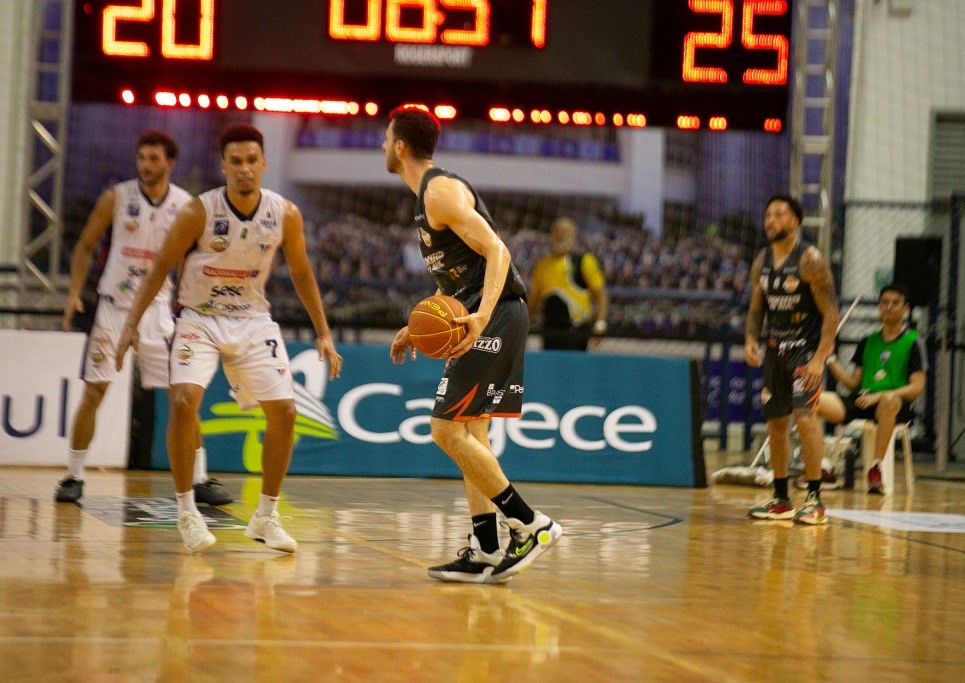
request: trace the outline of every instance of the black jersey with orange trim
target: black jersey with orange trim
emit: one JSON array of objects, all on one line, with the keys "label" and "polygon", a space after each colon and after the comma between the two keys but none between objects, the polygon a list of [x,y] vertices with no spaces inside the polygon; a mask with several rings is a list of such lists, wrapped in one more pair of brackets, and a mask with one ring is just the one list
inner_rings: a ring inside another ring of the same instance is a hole
[{"label": "black jersey with orange trim", "polygon": [[[414,211],[420,239],[419,244],[424,261],[442,294],[453,296],[462,302],[470,313],[476,311],[480,303],[486,266],[486,259],[476,252],[455,233],[447,227],[437,230],[430,226],[425,214],[424,195],[429,181],[438,176],[453,178],[463,183],[473,195],[476,211],[493,231],[498,234],[493,221],[482,199],[469,183],[457,175],[438,167],[433,167],[424,174],[417,195]],[[500,298],[505,299],[519,297],[525,299],[526,289],[515,265],[511,263]]]},{"label": "black jersey with orange trim", "polygon": [[765,336],[769,346],[782,350],[805,347],[816,348],[820,340],[823,318],[816,304],[809,284],[802,279],[800,269],[801,257],[811,245],[804,240],[800,240],[780,266],[775,266],[773,248],[769,246],[765,248],[760,277],[760,283],[766,315],[766,329]]}]

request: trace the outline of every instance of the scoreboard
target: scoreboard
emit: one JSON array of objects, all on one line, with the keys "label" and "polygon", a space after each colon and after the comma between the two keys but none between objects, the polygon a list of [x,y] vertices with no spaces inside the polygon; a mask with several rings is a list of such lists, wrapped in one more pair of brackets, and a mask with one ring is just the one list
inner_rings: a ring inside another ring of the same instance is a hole
[{"label": "scoreboard", "polygon": [[650,125],[709,128],[781,131],[786,121],[792,8],[787,0],[123,0],[78,0],[75,8],[72,88],[74,100],[193,106],[251,107],[257,102],[279,103],[331,103],[333,110],[302,108],[323,113],[383,112],[403,102],[448,108],[453,117],[500,120],[498,112],[522,112],[525,122],[558,122],[559,112],[587,114],[595,124],[636,121]]}]

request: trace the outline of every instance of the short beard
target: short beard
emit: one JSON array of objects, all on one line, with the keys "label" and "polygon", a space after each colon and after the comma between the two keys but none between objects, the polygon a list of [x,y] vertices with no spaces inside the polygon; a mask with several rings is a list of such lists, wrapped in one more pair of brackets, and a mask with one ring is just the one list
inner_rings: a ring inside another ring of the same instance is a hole
[{"label": "short beard", "polygon": [[253,188],[251,189],[245,189],[239,190],[239,194],[243,196],[248,196],[254,193],[255,189]]},{"label": "short beard", "polygon": [[773,243],[785,239],[790,235],[790,231],[786,229],[782,229],[769,238],[769,242]]}]

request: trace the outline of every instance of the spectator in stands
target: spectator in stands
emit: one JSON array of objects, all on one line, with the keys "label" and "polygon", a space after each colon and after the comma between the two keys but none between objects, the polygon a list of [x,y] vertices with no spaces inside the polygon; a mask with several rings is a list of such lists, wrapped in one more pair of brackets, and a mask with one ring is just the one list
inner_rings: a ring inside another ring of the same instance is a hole
[{"label": "spectator in stands", "polygon": [[608,299],[605,281],[597,258],[589,252],[574,251],[578,226],[569,218],[558,218],[551,226],[550,235],[552,253],[542,258],[534,267],[529,302],[530,316],[543,312],[543,349],[586,350],[591,340],[596,346],[607,330]]},{"label": "spectator in stands", "polygon": [[849,422],[855,419],[871,419],[878,423],[875,457],[868,472],[868,493],[883,493],[880,465],[888,446],[896,422],[908,422],[912,418],[911,403],[923,393],[927,368],[927,358],[923,343],[917,332],[907,327],[906,318],[910,310],[908,290],[902,283],[892,282],[884,287],[879,294],[878,307],[882,328],[859,343],[852,358],[853,368],[848,372],[833,353],[827,360],[828,369],[838,382],[853,393],[843,399],[836,392],[823,392],[819,404],[819,413],[825,420],[835,423]]}]

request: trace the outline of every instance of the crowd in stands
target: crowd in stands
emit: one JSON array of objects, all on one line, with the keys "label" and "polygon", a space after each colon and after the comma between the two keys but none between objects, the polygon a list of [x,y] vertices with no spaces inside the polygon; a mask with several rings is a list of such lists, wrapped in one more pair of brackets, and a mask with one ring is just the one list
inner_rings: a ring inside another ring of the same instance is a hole
[{"label": "crowd in stands", "polygon": [[[735,328],[741,323],[733,318],[747,287],[749,264],[738,245],[702,235],[660,236],[641,226],[627,227],[593,217],[581,226],[581,247],[597,256],[605,274],[611,297],[610,327],[613,334],[691,338]],[[386,215],[364,216],[356,212],[319,211],[320,219],[306,219],[306,238],[326,304],[335,323],[371,327],[399,327],[414,303],[435,290],[425,269],[411,221],[411,209],[402,202]],[[521,220],[519,211],[501,206],[492,212],[517,266],[527,283],[535,261],[550,250],[547,231],[532,220]],[[302,309],[290,289],[284,263],[275,269],[268,288],[276,314],[282,319],[297,319]]]}]

